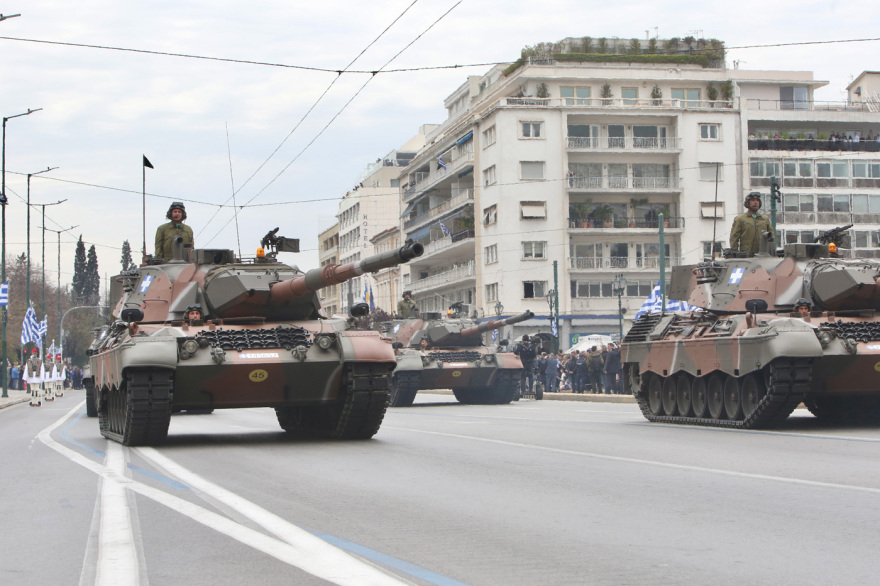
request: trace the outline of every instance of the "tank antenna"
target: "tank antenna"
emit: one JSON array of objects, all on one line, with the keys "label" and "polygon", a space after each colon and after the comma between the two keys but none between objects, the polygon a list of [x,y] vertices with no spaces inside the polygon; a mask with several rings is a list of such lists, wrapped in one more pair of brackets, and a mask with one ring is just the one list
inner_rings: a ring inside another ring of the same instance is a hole
[{"label": "tank antenna", "polygon": [[241,257],[240,236],[238,218],[238,209],[236,205],[236,192],[234,186],[234,180],[232,167],[231,154],[228,127],[228,120],[225,124],[226,128],[227,147],[229,162],[231,187],[232,189],[232,197],[237,240],[238,246],[238,255],[240,259]]},{"label": "tank antenna", "polygon": [[718,207],[718,185],[719,177],[720,163],[716,163],[715,184],[715,197],[714,202],[713,225],[713,235],[712,242],[710,246],[711,252],[711,260],[715,261],[716,228],[718,216],[717,217]]}]

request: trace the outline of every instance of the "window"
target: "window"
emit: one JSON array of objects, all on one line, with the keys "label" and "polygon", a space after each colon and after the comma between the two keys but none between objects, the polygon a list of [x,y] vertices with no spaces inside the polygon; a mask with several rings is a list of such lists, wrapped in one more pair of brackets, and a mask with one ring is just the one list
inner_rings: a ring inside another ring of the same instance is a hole
[{"label": "window", "polygon": [[544,297],[547,291],[547,281],[523,281],[523,298],[540,298]]},{"label": "window", "polygon": [[560,87],[560,97],[563,98],[563,103],[568,106],[575,105],[590,105],[591,87]]},{"label": "window", "polygon": [[876,178],[880,177],[880,162],[874,161],[853,161],[852,163],[853,177],[860,178]]},{"label": "window", "polygon": [[852,194],[852,213],[880,213],[880,195],[876,194]]},{"label": "window", "polygon": [[835,161],[831,162],[827,161],[820,161],[816,163],[816,176],[822,178],[844,178],[849,177],[849,165],[848,161]]},{"label": "window", "polygon": [[721,163],[707,162],[699,162],[700,181],[716,181],[716,171],[718,181],[723,181],[723,172],[724,168]]},{"label": "window", "polygon": [[627,268],[628,264],[629,245],[626,243],[610,243],[610,268]]},{"label": "window", "polygon": [[783,161],[783,173],[786,178],[797,177],[812,177],[812,161]]},{"label": "window", "polygon": [[[712,258],[713,249],[711,241],[702,241],[703,257],[706,258]],[[722,253],[723,245],[722,241],[716,241],[714,244],[714,252],[716,257]]]},{"label": "window", "polygon": [[495,125],[493,125],[487,129],[483,132],[483,136],[484,148],[495,144],[496,140],[496,132]]},{"label": "window", "polygon": [[783,208],[785,212],[814,212],[814,207],[813,196],[809,194],[784,194],[783,199]]},{"label": "window", "polygon": [[521,215],[522,219],[542,219],[546,218],[546,203],[542,201],[524,201],[520,203]]},{"label": "window", "polygon": [[487,185],[492,185],[496,183],[495,166],[493,165],[483,171],[483,175],[484,185],[489,186]]},{"label": "window", "polygon": [[608,148],[626,148],[625,129],[625,125],[616,125],[612,124],[607,126],[608,138]]},{"label": "window", "polygon": [[674,105],[681,107],[699,107],[699,102],[701,94],[700,89],[672,89],[671,96]]},{"label": "window", "polygon": [[546,258],[545,254],[546,242],[542,241],[522,241],[523,259],[542,259]]},{"label": "window", "polygon": [[817,195],[817,212],[850,212],[850,196],[846,194],[839,194],[835,195]]},{"label": "window", "polygon": [[[599,298],[604,297],[608,298],[616,296],[613,291],[612,281],[592,281],[570,280],[571,294],[572,298],[587,298],[594,297]],[[626,289],[624,296],[644,299],[648,297],[654,289],[656,282],[648,281],[633,281],[628,279]]]},{"label": "window", "polygon": [[633,142],[633,148],[667,148],[667,128],[663,126],[651,126],[635,125],[632,128]]},{"label": "window", "polygon": [[497,223],[497,205],[492,205],[483,209],[483,221],[484,225],[491,225]]},{"label": "window", "polygon": [[621,88],[621,96],[623,99],[623,105],[636,105],[638,96],[638,88],[627,88],[623,87],[625,88]]},{"label": "window", "polygon": [[491,245],[484,248],[485,256],[485,264],[492,264],[498,262],[497,251],[497,245]]},{"label": "window", "polygon": [[785,110],[789,110],[793,109],[797,110],[809,108],[808,99],[808,89],[805,87],[786,87],[784,86],[780,88],[780,109]]},{"label": "window", "polygon": [[571,267],[574,269],[588,269],[603,268],[603,245],[600,243],[591,244],[571,244]]},{"label": "window", "polygon": [[486,300],[490,302],[498,300],[498,283],[493,283],[485,285],[486,296]]},{"label": "window", "polygon": [[786,230],[784,233],[784,240],[785,244],[806,243],[813,243],[815,239],[815,232],[811,230],[798,231],[794,230]]},{"label": "window", "polygon": [[703,140],[718,140],[720,136],[719,124],[700,124],[700,138]]},{"label": "window", "polygon": [[542,138],[542,122],[526,121],[521,123],[521,138],[536,138],[534,139]]},{"label": "window", "polygon": [[854,231],[853,248],[880,248],[880,231],[874,230],[872,231]]},{"label": "window", "polygon": [[544,180],[544,161],[521,161],[521,179],[526,180]]},{"label": "window", "polygon": [[701,218],[710,218],[724,219],[724,202],[721,201],[717,202],[712,201],[708,202],[700,202]]},{"label": "window", "polygon": [[750,177],[780,177],[780,166],[779,161],[769,160],[755,160],[750,163]]}]

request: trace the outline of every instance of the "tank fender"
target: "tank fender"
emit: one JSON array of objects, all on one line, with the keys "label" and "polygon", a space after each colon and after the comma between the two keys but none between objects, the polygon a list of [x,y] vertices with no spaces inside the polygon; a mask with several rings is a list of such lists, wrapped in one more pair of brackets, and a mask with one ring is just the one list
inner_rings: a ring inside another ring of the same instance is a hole
[{"label": "tank fender", "polygon": [[155,336],[153,337],[140,337],[135,340],[130,339],[115,347],[92,357],[91,362],[92,376],[96,386],[110,386],[118,384],[122,381],[125,370],[132,367],[155,367],[175,370],[178,362],[178,347],[176,338],[169,336]]},{"label": "tank fender", "polygon": [[396,370],[421,370],[423,365],[422,360],[422,353],[417,351],[404,349],[396,355],[397,363]]},{"label": "tank fender", "polygon": [[360,331],[351,330],[340,333],[339,338],[341,360],[346,361],[371,362],[385,362],[396,364],[393,348],[389,339],[380,337],[379,332],[368,330]]}]

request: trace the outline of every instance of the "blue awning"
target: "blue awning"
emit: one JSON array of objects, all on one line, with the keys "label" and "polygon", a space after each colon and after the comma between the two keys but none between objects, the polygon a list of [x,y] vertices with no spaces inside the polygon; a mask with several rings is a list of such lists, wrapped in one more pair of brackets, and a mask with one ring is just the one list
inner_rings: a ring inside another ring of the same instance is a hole
[{"label": "blue awning", "polygon": [[465,176],[473,172],[473,168],[472,166],[466,170],[462,172],[458,173],[457,177],[460,178]]},{"label": "blue awning", "polygon": [[470,132],[469,132],[458,140],[455,144],[457,146],[473,138],[473,131]]}]

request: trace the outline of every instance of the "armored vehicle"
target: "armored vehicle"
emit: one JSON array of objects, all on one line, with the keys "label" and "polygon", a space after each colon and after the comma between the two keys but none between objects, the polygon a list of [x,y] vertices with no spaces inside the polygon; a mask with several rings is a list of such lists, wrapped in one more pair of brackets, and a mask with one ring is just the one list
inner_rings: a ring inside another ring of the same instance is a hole
[{"label": "armored vehicle", "polygon": [[487,346],[483,344],[482,333],[531,319],[534,313],[527,311],[521,315],[478,323],[470,318],[457,316],[443,319],[426,315],[419,319],[397,320],[387,325],[387,333],[394,339],[397,367],[392,377],[391,406],[400,407],[411,406],[419,389],[451,389],[459,402],[467,404],[508,404],[517,396],[522,367],[520,359],[512,353],[500,351],[507,346],[505,339],[498,345]]},{"label": "armored vehicle", "polygon": [[178,241],[174,259],[165,264],[146,264],[112,278],[111,299],[115,299],[114,321],[108,325],[89,350],[87,389],[91,389],[102,435],[127,445],[150,445],[162,442],[167,434],[172,411],[256,407],[274,407],[280,426],[288,432],[303,432],[344,439],[366,439],[378,432],[388,403],[391,375],[396,363],[391,343],[377,332],[349,331],[347,319],[324,319],[315,291],[365,273],[403,263],[424,253],[422,245],[414,243],[349,264],[327,266],[305,272],[277,261],[277,251],[298,252],[298,241],[276,236],[277,228],[265,236],[255,259],[237,259],[231,250],[185,250]]},{"label": "armored vehicle", "polygon": [[702,310],[645,315],[633,325],[622,343],[623,381],[626,389],[635,395],[645,417],[652,421],[745,428],[768,427],[783,421],[801,401],[818,417],[846,419],[880,414],[880,261],[869,259],[847,259],[836,257],[838,240],[849,225],[822,233],[815,243],[785,245],[782,257],[771,254],[771,233],[764,232],[761,251],[754,257],[733,257],[674,268],[668,297],[687,301]]}]

